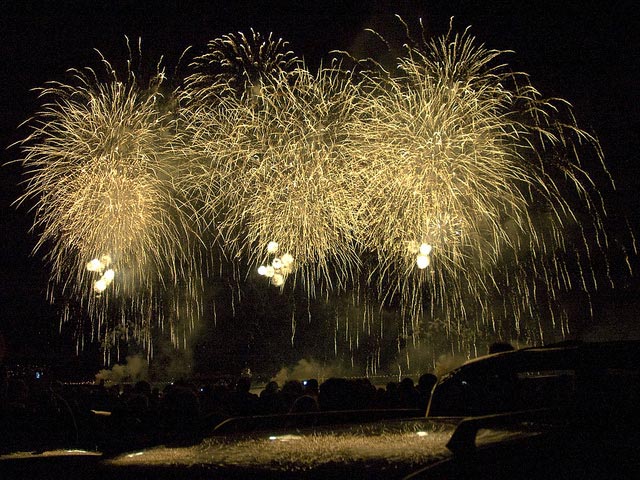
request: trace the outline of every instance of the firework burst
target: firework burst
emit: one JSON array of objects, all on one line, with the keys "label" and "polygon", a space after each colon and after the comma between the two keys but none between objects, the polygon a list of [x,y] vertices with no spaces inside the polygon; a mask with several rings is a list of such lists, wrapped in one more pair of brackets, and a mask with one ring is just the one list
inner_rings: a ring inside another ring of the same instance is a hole
[{"label": "firework burst", "polygon": [[[149,346],[152,327],[168,319],[172,333],[179,330],[180,317],[192,320],[201,314],[202,268],[226,258],[234,264],[233,276],[240,270],[262,273],[276,287],[301,286],[309,296],[352,289],[368,299],[374,289],[382,306],[398,303],[406,321],[404,335],[418,332],[425,318],[459,332],[472,322],[489,322],[495,331],[515,319],[515,330],[520,335],[522,319],[541,317],[536,304],[555,315],[559,293],[577,287],[587,291],[596,287],[589,253],[605,244],[602,204],[588,174],[581,168],[578,154],[586,145],[602,160],[597,141],[576,126],[567,102],[543,99],[524,74],[512,72],[499,63],[503,52],[486,49],[466,33],[415,42],[411,38],[391,72],[370,61],[347,68],[337,60],[313,73],[287,48],[287,43],[252,31],[250,36],[229,34],[209,42],[206,54],[195,58],[183,90],[162,96],[164,75],[160,70],[144,86],[130,70],[122,81],[106,61],[107,80],[101,81],[92,70],[74,71],[72,84],[51,84],[41,91],[48,102],[36,119],[33,132],[23,143],[27,190],[20,201],[33,201],[39,244],[52,268],[51,284],[64,296],[77,300],[98,326],[106,324],[105,345],[117,344],[118,325]],[[195,244],[210,246],[205,262]],[[538,322],[526,321],[526,329],[541,329]]]},{"label": "firework burst", "polygon": [[178,168],[168,146],[172,139],[171,112],[165,111],[161,89],[165,74],[159,70],[144,87],[131,71],[121,80],[108,62],[102,59],[108,77],[104,81],[91,69],[69,71],[74,79],[70,84],[53,83],[41,90],[41,97],[48,100],[34,123],[33,133],[23,142],[23,164],[27,173],[26,191],[20,201],[34,201],[34,229],[41,234],[35,250],[46,250],[45,256],[51,265],[52,294],[74,299],[86,307],[97,331],[111,331],[114,324],[123,323],[133,336],[144,342],[148,340],[149,324],[158,319],[158,294],[163,288],[193,274],[189,250],[191,231],[189,223],[177,206],[172,184]]},{"label": "firework burst", "polygon": [[275,285],[281,285],[285,277],[292,272],[312,295],[318,287],[326,291],[334,286],[344,288],[357,267],[358,262],[353,229],[360,194],[351,189],[350,142],[342,133],[342,125],[359,112],[353,107],[358,88],[349,75],[339,69],[323,68],[315,75],[301,68],[264,76],[251,98],[230,96],[220,98],[209,108],[198,107],[191,119],[193,134],[188,142],[194,150],[206,153],[199,160],[199,167],[191,170],[198,173],[182,182],[189,186],[207,187],[200,211],[201,217],[213,219],[224,249],[233,258],[243,257],[253,267],[263,266]]},{"label": "firework burst", "polygon": [[[526,81],[526,75],[511,72],[495,62],[502,52],[485,49],[466,33],[462,35],[449,35],[427,42],[409,43],[394,76],[384,71],[370,73],[371,94],[361,100],[366,122],[349,128],[356,142],[363,196],[359,213],[360,239],[363,248],[376,253],[376,278],[383,299],[398,296],[414,331],[426,305],[452,321],[464,323],[468,310],[476,317],[492,317],[492,300],[510,290],[509,309],[517,324],[524,313],[532,313],[538,274],[550,281],[543,286],[552,293],[571,286],[566,264],[558,261],[556,253],[576,246],[585,252],[592,240],[569,238],[567,233],[579,222],[567,198],[577,192],[590,214],[589,223],[597,241],[603,234],[597,200],[586,191],[592,182],[579,165],[576,145],[588,142],[599,155],[598,142],[573,124],[568,105],[561,101],[545,101]],[[566,123],[562,123],[562,109],[568,112]],[[580,283],[585,283],[584,272],[578,273]]]},{"label": "firework burst", "polygon": [[288,43],[281,39],[274,40],[272,33],[265,37],[261,33],[251,30],[251,35],[248,36],[241,32],[237,34],[228,34],[210,41],[204,54],[195,58],[191,65],[193,72],[186,80],[186,95],[190,103],[207,103],[216,102],[219,97],[229,94],[241,97],[251,93],[253,88],[258,88],[265,76],[284,71],[290,71],[301,66],[301,62],[288,47]]}]

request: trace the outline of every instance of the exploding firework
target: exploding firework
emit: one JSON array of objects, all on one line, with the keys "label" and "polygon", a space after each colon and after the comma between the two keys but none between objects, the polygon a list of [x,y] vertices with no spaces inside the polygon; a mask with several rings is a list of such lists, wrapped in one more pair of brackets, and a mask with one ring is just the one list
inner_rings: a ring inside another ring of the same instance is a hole
[{"label": "exploding firework", "polygon": [[288,43],[282,39],[274,40],[272,33],[265,37],[260,33],[252,30],[250,37],[242,33],[225,35],[209,42],[206,53],[195,58],[191,66],[194,72],[186,80],[186,96],[191,105],[215,102],[222,96],[230,94],[241,97],[256,91],[266,76],[283,71],[289,71],[301,66],[301,62],[288,47]]},{"label": "exploding firework", "polygon": [[350,144],[341,129],[358,113],[354,103],[358,88],[349,75],[337,68],[322,68],[315,75],[300,68],[263,76],[251,98],[231,96],[220,97],[209,108],[198,104],[191,115],[188,130],[194,131],[188,142],[196,152],[202,152],[192,175],[182,181],[188,195],[193,197],[193,187],[197,188],[201,197],[200,217],[213,220],[223,248],[231,258],[241,258],[255,269],[262,264],[260,271],[275,285],[280,287],[289,274],[300,280],[311,295],[319,286],[323,291],[335,286],[344,288],[359,264],[353,232],[360,193],[353,189]]},{"label": "exploding firework", "polygon": [[[414,332],[426,306],[456,324],[465,323],[468,312],[489,322],[499,315],[491,300],[501,298],[518,331],[522,315],[536,316],[536,285],[549,291],[549,303],[558,291],[571,288],[570,260],[560,259],[571,249],[589,252],[589,244],[597,244],[603,234],[597,192],[587,193],[592,181],[580,167],[576,152],[581,143],[589,144],[599,156],[597,141],[574,125],[568,104],[561,101],[546,101],[527,82],[526,75],[511,72],[495,61],[502,53],[482,47],[466,32],[461,35],[447,35],[430,41],[410,42],[398,63],[397,73],[371,72],[372,92],[361,102],[366,122],[352,127],[351,135],[358,147],[350,153],[358,156],[362,191],[358,239],[364,250],[375,252],[378,287],[383,299],[397,296]],[[577,255],[577,281],[586,288],[585,272],[591,267]],[[576,228],[592,232],[596,240],[569,236]],[[574,208],[589,210],[588,226],[577,218]],[[583,205],[572,205],[570,198],[579,196]]]},{"label": "exploding firework", "polygon": [[168,148],[172,138],[171,112],[166,111],[166,100],[161,94],[164,78],[163,72],[158,70],[144,87],[130,69],[125,79],[120,79],[108,62],[103,59],[106,75],[105,81],[91,69],[70,71],[74,80],[68,84],[53,83],[41,90],[41,97],[48,101],[36,119],[32,134],[23,142],[24,156],[23,163],[28,177],[25,194],[19,201],[34,201],[34,229],[41,235],[35,249],[44,250],[51,267],[52,296],[58,294],[76,301],[88,310],[95,330],[109,343],[115,342],[114,326],[120,324],[128,334],[144,343],[149,341],[149,325],[159,318],[158,307],[164,289],[195,274],[189,250],[191,231],[189,223],[177,205],[178,198],[172,188],[172,181],[180,167]]},{"label": "exploding firework", "polygon": [[[466,33],[408,43],[394,70],[364,61],[349,69],[337,60],[313,73],[287,49],[287,43],[252,31],[250,36],[231,34],[211,41],[205,54],[195,59],[182,91],[171,93],[174,103],[161,94],[164,75],[159,71],[145,87],[131,72],[121,81],[105,61],[110,78],[101,82],[91,70],[75,71],[72,85],[52,84],[41,92],[47,102],[31,135],[23,143],[28,180],[23,200],[33,200],[39,243],[52,267],[52,284],[65,296],[75,298],[98,325],[108,324],[105,346],[117,343],[118,326],[150,346],[152,325],[161,323],[167,310],[172,333],[181,319],[199,316],[203,287],[201,270],[225,258],[234,264],[233,272],[257,272],[278,288],[302,286],[308,297],[353,289],[355,303],[377,291],[376,305],[399,305],[405,322],[402,336],[417,335],[424,319],[458,333],[484,322],[496,331],[513,322],[515,331],[541,339],[540,323],[541,309],[548,308],[552,320],[557,311],[559,293],[577,287],[587,291],[596,287],[589,253],[605,244],[602,203],[587,173],[581,168],[578,153],[586,146],[601,160],[597,141],[576,126],[567,102],[544,99],[528,82],[526,75],[509,71],[500,61],[503,52],[486,49]],[[205,261],[195,249],[196,243],[210,247]]]}]

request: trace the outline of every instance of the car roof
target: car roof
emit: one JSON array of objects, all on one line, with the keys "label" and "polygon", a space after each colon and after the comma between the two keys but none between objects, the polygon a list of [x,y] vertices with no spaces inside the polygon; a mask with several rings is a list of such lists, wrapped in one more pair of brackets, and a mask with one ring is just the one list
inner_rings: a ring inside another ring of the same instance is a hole
[{"label": "car roof", "polygon": [[616,341],[614,342],[593,342],[583,343],[573,342],[540,347],[535,347],[496,353],[474,359],[451,371],[440,380],[441,382],[453,376],[481,375],[483,371],[500,372],[540,371],[549,370],[570,370],[580,368],[636,369],[640,368],[640,341]]}]

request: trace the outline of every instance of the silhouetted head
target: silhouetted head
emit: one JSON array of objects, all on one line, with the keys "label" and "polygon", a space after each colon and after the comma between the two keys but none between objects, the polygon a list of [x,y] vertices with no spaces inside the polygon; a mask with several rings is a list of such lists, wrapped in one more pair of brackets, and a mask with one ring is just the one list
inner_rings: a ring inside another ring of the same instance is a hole
[{"label": "silhouetted head", "polygon": [[263,391],[266,394],[274,394],[278,392],[279,388],[278,383],[275,381],[271,381],[266,384],[266,385]]},{"label": "silhouetted head", "polygon": [[319,407],[318,403],[314,397],[309,395],[303,395],[295,400],[290,412],[293,413],[300,413],[315,412],[319,411]]},{"label": "silhouetted head", "polygon": [[236,384],[236,391],[238,392],[247,393],[250,391],[251,385],[251,378],[250,378],[246,376],[241,376],[238,380]]},{"label": "silhouetted head", "polygon": [[425,393],[429,393],[437,382],[437,378],[434,374],[430,373],[426,373],[421,375],[418,381],[417,387],[420,392]]}]

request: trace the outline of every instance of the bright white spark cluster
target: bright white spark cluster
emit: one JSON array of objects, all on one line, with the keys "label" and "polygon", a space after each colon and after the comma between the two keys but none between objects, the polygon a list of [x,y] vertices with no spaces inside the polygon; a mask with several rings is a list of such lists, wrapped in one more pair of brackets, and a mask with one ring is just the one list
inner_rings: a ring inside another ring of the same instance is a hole
[{"label": "bright white spark cluster", "polygon": [[69,71],[73,81],[69,84],[52,83],[41,91],[41,97],[48,101],[33,123],[33,133],[23,141],[24,165],[28,174],[25,194],[18,202],[34,202],[34,229],[41,234],[36,248],[42,250],[51,266],[51,296],[60,296],[79,305],[92,319],[91,336],[101,338],[105,346],[119,341],[119,337],[134,338],[150,346],[150,324],[162,321],[163,290],[172,289],[179,284],[191,289],[194,256],[190,250],[194,233],[185,211],[179,207],[179,198],[171,182],[178,174],[179,162],[172,153],[170,145],[173,138],[170,111],[166,110],[168,99],[161,95],[165,74],[158,70],[144,86],[131,71],[121,80],[112,66],[102,58],[105,79],[91,69]]},{"label": "bright white spark cluster", "polygon": [[111,283],[115,277],[115,270],[108,268],[111,263],[111,259],[110,255],[104,255],[100,258],[95,258],[88,262],[86,267],[87,271],[100,274],[100,278],[93,283],[95,293],[102,293]]},{"label": "bright white spark cluster", "polygon": [[[269,265],[260,265],[257,270],[258,274],[266,277],[270,279],[272,285],[279,287],[283,286],[288,275],[292,270],[294,260],[292,254],[286,253],[281,256],[282,257],[274,256]],[[276,241],[272,241],[267,244],[267,252],[274,255],[278,252],[279,245]]]},{"label": "bright white spark cluster", "polygon": [[[36,119],[34,131],[23,143],[28,180],[23,200],[35,200],[35,227],[52,268],[52,283],[66,295],[77,299],[100,324],[108,316],[104,298],[119,298],[122,320],[135,326],[134,338],[150,339],[150,313],[163,308],[161,297],[190,298],[199,306],[198,287],[204,266],[221,256],[264,276],[275,286],[300,286],[310,295],[374,286],[380,302],[397,302],[415,331],[426,309],[450,321],[463,322],[470,310],[494,320],[492,297],[502,298],[506,317],[536,316],[531,307],[541,282],[551,302],[575,281],[566,264],[573,262],[580,286],[588,290],[591,246],[604,244],[601,204],[577,156],[585,144],[600,158],[598,142],[575,125],[567,102],[543,99],[522,74],[511,72],[500,63],[501,52],[485,49],[466,33],[408,43],[393,69],[365,62],[333,61],[312,72],[287,49],[287,43],[252,31],[251,35],[227,35],[209,43],[207,53],[194,59],[183,89],[161,96],[162,71],[143,87],[131,71],[124,82],[114,74],[102,82],[91,70],[75,71],[73,85],[52,84],[41,92],[49,101]],[[207,261],[193,252],[192,244],[212,245]],[[107,251],[111,262],[86,259]],[[86,296],[88,281],[99,295]]]}]

